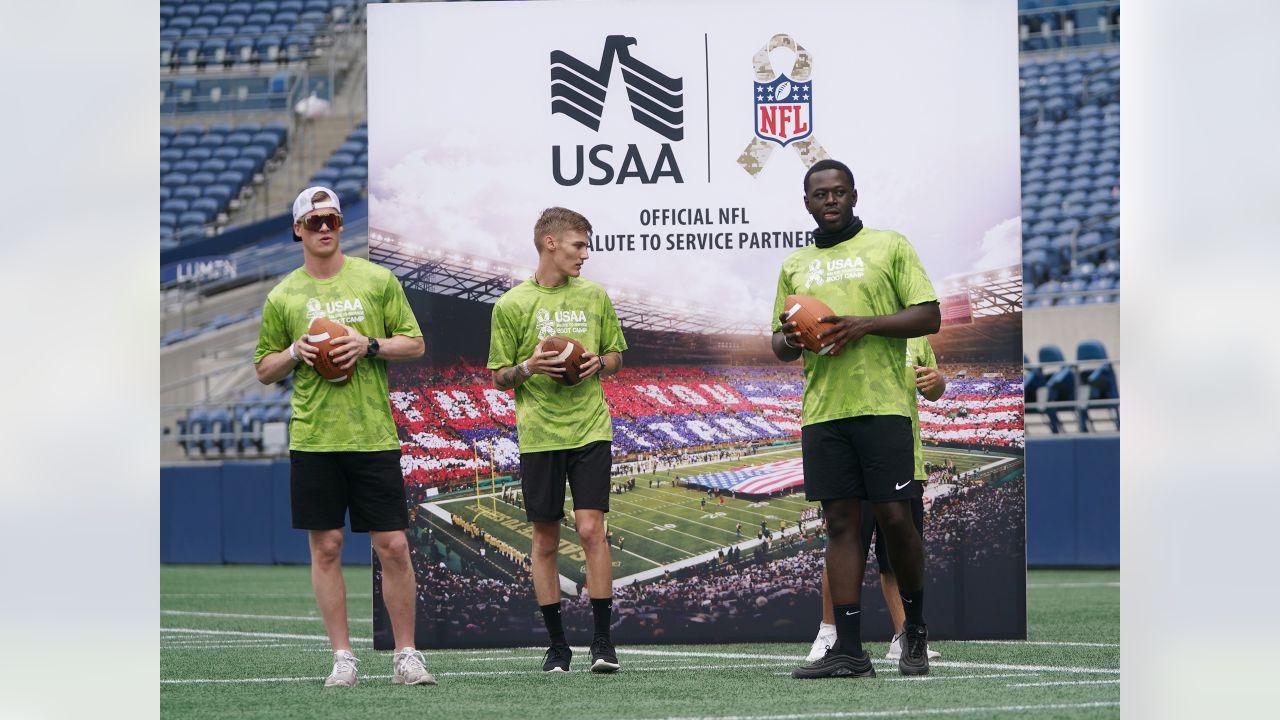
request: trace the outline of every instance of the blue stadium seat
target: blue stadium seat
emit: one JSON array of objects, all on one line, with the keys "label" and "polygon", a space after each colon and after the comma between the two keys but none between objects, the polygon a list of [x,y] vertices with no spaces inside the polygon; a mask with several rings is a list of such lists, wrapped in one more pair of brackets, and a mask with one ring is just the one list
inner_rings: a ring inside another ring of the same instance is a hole
[{"label": "blue stadium seat", "polygon": [[1062,218],[1070,218],[1083,221],[1089,217],[1086,208],[1080,204],[1065,205],[1062,211]]},{"label": "blue stadium seat", "polygon": [[170,30],[175,30],[184,33],[194,25],[194,16],[186,15],[188,16],[177,16],[168,19],[165,23],[165,29]]},{"label": "blue stadium seat", "polygon": [[301,0],[281,0],[278,5],[279,11],[288,11],[296,13],[300,13],[303,12],[305,5]]},{"label": "blue stadium seat", "polygon": [[205,229],[204,223],[193,223],[184,224],[179,226],[174,236],[179,242],[184,244],[200,240],[207,236]]},{"label": "blue stadium seat", "polygon": [[340,178],[341,174],[339,170],[328,167],[324,167],[314,173],[310,182],[311,185],[320,185],[331,186],[337,182]]},{"label": "blue stadium seat", "polygon": [[[188,200],[179,198],[171,198],[162,202],[160,206],[160,211],[162,215],[162,225],[166,224],[172,226],[176,225],[178,221],[178,216],[190,209],[190,204]],[[171,217],[171,222],[164,222],[165,216]]]},{"label": "blue stadium seat", "polygon": [[198,145],[211,148],[223,146],[224,137],[223,134],[208,132],[200,138]]},{"label": "blue stadium seat", "polygon": [[167,227],[171,229],[177,225],[177,213],[169,212],[162,209],[162,210],[159,216],[159,220],[161,227]]},{"label": "blue stadium seat", "polygon": [[232,188],[233,193],[238,192],[248,181],[252,174],[242,170],[233,169],[229,166],[228,170],[218,174],[215,180],[216,184],[212,187],[223,186]]},{"label": "blue stadium seat", "polygon": [[312,41],[309,36],[298,34],[294,34],[287,37],[284,44],[284,50],[286,58],[291,61],[296,61],[304,59],[309,55]]},{"label": "blue stadium seat", "polygon": [[204,213],[206,217],[212,219],[216,217],[222,208],[214,198],[202,197],[191,204],[190,210]]},{"label": "blue stadium seat", "polygon": [[[168,199],[172,196],[172,188],[164,186],[159,186],[160,199],[161,203]],[[163,166],[164,164],[162,160],[162,174],[164,171]]]},{"label": "blue stadium seat", "polygon": [[365,184],[362,180],[346,179],[348,180],[340,180],[333,188],[342,202],[352,202],[358,200]]},{"label": "blue stadium seat", "polygon": [[224,184],[209,184],[204,189],[204,197],[212,199],[216,202],[216,209],[220,210],[227,207],[235,195],[235,191],[231,186]]},{"label": "blue stadium seat", "polygon": [[367,127],[361,127],[359,126],[348,135],[348,140],[358,141],[367,146],[368,140],[368,132]]},{"label": "blue stadium seat", "polygon": [[185,159],[185,153],[184,149],[176,147],[171,147],[161,150],[160,155],[161,160],[173,163]]},{"label": "blue stadium seat", "polygon": [[1057,165],[1050,168],[1044,177],[1051,182],[1055,180],[1067,180],[1069,177],[1069,173],[1066,166],[1061,165]]},{"label": "blue stadium seat", "polygon": [[207,224],[210,218],[205,212],[194,210],[190,210],[180,214],[178,220],[180,225],[202,225]]},{"label": "blue stadium seat", "polygon": [[292,26],[282,23],[272,22],[265,27],[264,32],[271,33],[283,36],[288,34],[292,30]]},{"label": "blue stadium seat", "polygon": [[1045,172],[1040,169],[1032,169],[1022,175],[1023,182],[1037,182],[1045,179]]},{"label": "blue stadium seat", "polygon": [[[1080,370],[1078,379],[1081,387],[1087,389],[1087,400],[1097,400],[1118,399],[1118,385],[1114,369],[1110,363],[1106,362],[1095,368]],[[1088,340],[1078,343],[1076,357],[1078,362],[1107,360],[1108,356],[1102,343],[1096,340]],[[1093,430],[1093,424],[1087,409],[1083,408],[1078,412],[1081,432],[1087,432]],[[1108,408],[1107,413],[1119,429],[1119,408]]]},{"label": "blue stadium seat", "polygon": [[365,165],[367,168],[368,162],[368,155],[367,151],[361,153],[357,156],[356,161],[357,164]]},{"label": "blue stadium seat", "polygon": [[1032,223],[1038,220],[1038,214],[1036,208],[1033,206],[1023,204],[1021,218],[1024,223]]},{"label": "blue stadium seat", "polygon": [[1087,164],[1072,164],[1071,168],[1069,172],[1071,178],[1086,177],[1091,177],[1093,174],[1093,170],[1091,166]]},{"label": "blue stadium seat", "polygon": [[193,185],[189,184],[173,189],[173,198],[185,200],[189,203],[194,200],[199,198],[202,194],[200,188]]},{"label": "blue stadium seat", "polygon": [[247,1],[241,0],[236,2],[232,2],[228,4],[227,13],[233,13],[247,15],[253,12],[253,3]]},{"label": "blue stadium seat", "polygon": [[[288,137],[289,127],[287,123],[282,121],[274,121],[264,124],[261,128],[261,132],[269,132],[274,134],[277,139],[277,144],[285,144]],[[242,126],[243,130],[247,126]]]},{"label": "blue stadium seat", "polygon": [[206,171],[200,171],[189,175],[189,184],[198,190],[196,192],[202,192],[202,188],[206,185],[211,184],[215,181],[215,177],[214,173]]},{"label": "blue stadium seat", "polygon": [[241,63],[251,63],[254,59],[254,53],[255,41],[252,37],[242,36],[232,37],[229,43],[228,50],[229,57],[232,62]]},{"label": "blue stadium seat", "polygon": [[222,16],[227,12],[227,7],[225,3],[219,2],[210,2],[204,4],[203,14],[207,15]]},{"label": "blue stadium seat", "polygon": [[242,149],[240,159],[248,159],[254,161],[256,170],[260,170],[264,166],[266,161],[272,155],[267,150],[260,146],[249,146]]},{"label": "blue stadium seat", "polygon": [[1063,212],[1060,205],[1054,204],[1042,206],[1039,210],[1037,217],[1038,221],[1052,221],[1056,226],[1056,221],[1060,220],[1063,216]]},{"label": "blue stadium seat", "polygon": [[1078,220],[1071,218],[1060,220],[1055,229],[1057,233],[1069,233],[1073,232],[1079,228],[1080,224]]},{"label": "blue stadium seat", "polygon": [[194,19],[192,27],[197,28],[203,27],[211,31],[219,25],[221,19],[217,16],[205,15],[200,15]]},{"label": "blue stadium seat", "polygon": [[[227,161],[221,159],[211,158],[200,163],[200,171],[204,173],[210,173],[215,174],[225,171],[228,167]],[[211,180],[206,184],[212,184]]]},{"label": "blue stadium seat", "polygon": [[269,61],[273,62],[279,59],[280,55],[280,36],[272,34],[270,35],[264,35],[257,40],[256,47],[257,55],[261,61]]},{"label": "blue stadium seat", "polygon": [[210,64],[221,65],[227,58],[227,50],[228,44],[226,38],[220,37],[211,37],[203,42],[202,47],[202,58],[206,64]]},{"label": "blue stadium seat", "polygon": [[353,140],[347,140],[340,145],[334,152],[345,152],[355,154],[365,151],[365,143]]},{"label": "blue stadium seat", "polygon": [[233,160],[239,157],[239,148],[232,146],[224,146],[213,151],[212,157],[215,158],[227,161]]},{"label": "blue stadium seat", "polygon": [[296,11],[290,11],[280,10],[273,17],[273,23],[277,23],[294,26],[299,22],[299,13]]},{"label": "blue stadium seat", "polygon": [[208,147],[204,147],[198,146],[185,149],[185,159],[200,162],[213,157],[214,148]]},{"label": "blue stadium seat", "polygon": [[365,181],[367,178],[367,168],[360,165],[353,165],[343,168],[340,172],[340,180],[352,180]]},{"label": "blue stadium seat", "polygon": [[303,12],[300,17],[301,21],[314,23],[320,25],[324,25],[328,19],[325,13],[315,10],[309,10]]},{"label": "blue stadium seat", "polygon": [[1035,224],[1032,229],[1032,232],[1039,235],[1048,234],[1055,232],[1056,223],[1052,221],[1040,221]]},{"label": "blue stadium seat", "polygon": [[174,51],[174,57],[177,63],[184,66],[194,66],[198,63],[201,45],[199,40],[187,38],[178,42]]},{"label": "blue stadium seat", "polygon": [[275,133],[267,131],[262,131],[252,135],[249,145],[262,148],[270,153],[274,153],[279,143],[279,141]]},{"label": "blue stadium seat", "polygon": [[251,177],[258,172],[259,166],[255,159],[242,156],[228,164],[228,171],[238,171],[244,173],[249,177]]},{"label": "blue stadium seat", "polygon": [[1070,189],[1068,180],[1064,178],[1058,178],[1047,181],[1045,187],[1045,191],[1050,192],[1064,193]]},{"label": "blue stadium seat", "polygon": [[203,40],[211,35],[211,29],[207,27],[194,26],[187,29],[184,34],[184,37],[188,39]]},{"label": "blue stadium seat", "polygon": [[1050,239],[1046,236],[1040,235],[1035,235],[1026,239],[1023,244],[1023,249],[1024,253],[1040,250],[1046,250],[1049,246]]},{"label": "blue stadium seat", "polygon": [[355,164],[355,157],[352,153],[336,152],[330,156],[326,166],[333,167],[338,169]]},{"label": "blue stadium seat", "polygon": [[1039,194],[1045,192],[1045,186],[1043,182],[1038,180],[1028,180],[1024,175],[1022,182],[1022,189],[1023,193]]},{"label": "blue stadium seat", "polygon": [[183,159],[172,164],[172,171],[176,173],[190,174],[198,171],[199,165],[197,161],[193,160]]},{"label": "blue stadium seat", "polygon": [[1081,190],[1086,191],[1094,187],[1095,181],[1091,176],[1083,175],[1082,176],[1071,178],[1067,185],[1067,191]]}]

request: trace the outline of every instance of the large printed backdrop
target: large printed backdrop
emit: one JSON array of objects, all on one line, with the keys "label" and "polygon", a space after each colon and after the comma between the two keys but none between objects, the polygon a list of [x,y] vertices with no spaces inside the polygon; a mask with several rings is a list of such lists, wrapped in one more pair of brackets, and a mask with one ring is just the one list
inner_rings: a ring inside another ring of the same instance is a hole
[{"label": "large printed backdrop", "polygon": [[[762,2],[482,3],[372,6],[369,25],[370,253],[402,278],[428,342],[423,363],[392,369],[392,401],[402,437],[419,591],[418,642],[424,646],[510,645],[544,640],[527,577],[528,534],[518,493],[513,398],[492,388],[485,363],[491,302],[533,271],[533,222],[543,207],[562,204],[586,214],[596,230],[584,275],[607,286],[630,344],[626,371],[604,383],[615,426],[615,485],[611,514],[619,642],[804,640],[817,617],[823,529],[799,491],[800,370],[772,359],[767,336],[778,267],[788,252],[810,241],[812,222],[801,204],[803,171],[819,157],[835,157],[852,166],[859,191],[858,213],[870,227],[898,229],[916,246],[944,301],[945,329],[931,339],[951,384],[945,398],[922,409],[928,483],[929,622],[935,638],[1025,636],[1016,43],[1007,2],[938,2],[766,4]],[[560,562],[571,638],[589,632],[591,611],[580,595],[583,559],[571,525],[565,527]],[[877,589],[868,587],[863,604],[884,618],[863,623],[868,638],[890,632]],[[375,640],[390,648],[389,625],[375,602]]]}]

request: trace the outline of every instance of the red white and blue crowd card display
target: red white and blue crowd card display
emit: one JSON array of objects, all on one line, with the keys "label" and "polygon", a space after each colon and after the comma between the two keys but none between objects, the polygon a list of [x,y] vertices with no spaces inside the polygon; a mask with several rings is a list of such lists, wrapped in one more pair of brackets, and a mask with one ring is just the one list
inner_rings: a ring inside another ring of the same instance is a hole
[{"label": "red white and blue crowd card display", "polygon": [[[625,372],[602,383],[614,428],[611,513],[616,642],[807,641],[820,615],[819,584],[825,538],[821,514],[805,500],[798,442],[804,379],[798,363],[780,364],[768,348],[778,270],[788,254],[812,243],[813,220],[803,206],[802,178],[812,164],[828,157],[847,163],[856,177],[858,215],[868,227],[900,231],[918,252],[948,313],[942,331],[929,338],[949,387],[942,400],[919,405],[924,446],[928,619],[932,638],[1025,638],[1025,548],[1020,303],[993,306],[984,287],[1017,285],[1021,273],[1017,45],[1007,0],[955,3],[928,0],[770,3],[753,0],[383,4],[368,8],[370,257],[399,275],[426,336],[427,356],[418,364],[391,367],[391,401],[400,432],[419,589],[419,643],[433,647],[538,644],[545,640],[528,578],[529,528],[521,505],[514,397],[493,388],[486,362],[494,299],[533,274],[533,223],[544,208],[563,205],[587,216],[594,228],[582,275],[608,290],[628,341]],[[585,558],[571,524],[564,526],[558,564],[569,636],[589,632],[591,614],[583,590]],[[870,641],[890,636],[873,560],[868,562],[864,634]],[[389,648],[389,625],[377,601],[374,639]]]}]

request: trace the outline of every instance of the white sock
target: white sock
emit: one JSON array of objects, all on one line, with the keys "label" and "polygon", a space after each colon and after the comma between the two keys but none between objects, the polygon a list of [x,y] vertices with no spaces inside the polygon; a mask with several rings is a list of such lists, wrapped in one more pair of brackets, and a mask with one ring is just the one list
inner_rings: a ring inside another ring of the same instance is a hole
[{"label": "white sock", "polygon": [[832,633],[836,632],[836,625],[823,622],[820,622],[819,630],[819,634]]}]

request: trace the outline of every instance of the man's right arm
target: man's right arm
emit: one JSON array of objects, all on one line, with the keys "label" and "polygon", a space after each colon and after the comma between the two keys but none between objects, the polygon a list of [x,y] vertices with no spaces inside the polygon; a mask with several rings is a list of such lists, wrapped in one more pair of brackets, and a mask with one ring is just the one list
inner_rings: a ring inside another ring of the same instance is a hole
[{"label": "man's right arm", "polygon": [[290,347],[278,352],[267,354],[255,365],[255,371],[259,382],[265,385],[273,384],[282,380],[288,376],[300,362],[304,362],[308,365],[314,365],[314,359],[317,354],[317,348],[304,341],[305,335],[292,343]]}]

